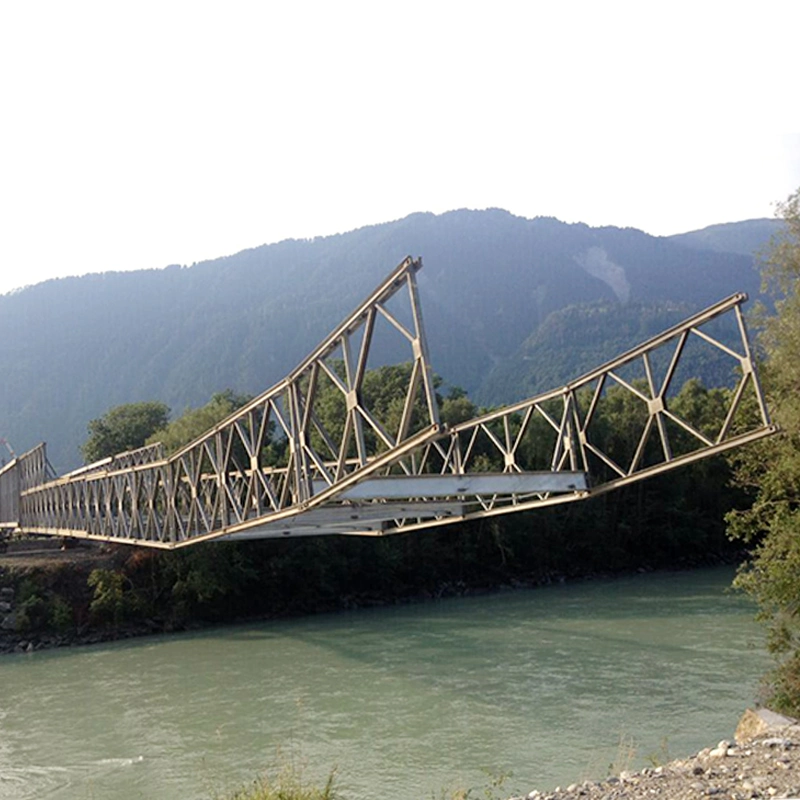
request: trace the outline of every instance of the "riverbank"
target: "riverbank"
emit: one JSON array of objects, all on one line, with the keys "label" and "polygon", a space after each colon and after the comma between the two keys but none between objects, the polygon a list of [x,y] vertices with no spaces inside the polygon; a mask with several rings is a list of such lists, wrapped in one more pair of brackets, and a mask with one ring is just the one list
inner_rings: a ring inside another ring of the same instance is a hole
[{"label": "riverbank", "polygon": [[[310,616],[315,614],[418,603],[453,597],[465,597],[579,581],[608,579],[632,574],[666,571],[662,568],[635,567],[604,572],[574,568],[570,574],[544,567],[526,574],[510,575],[488,571],[480,580],[437,580],[423,587],[378,591],[359,591],[349,586],[347,593],[331,592],[310,602],[305,597],[273,604],[267,612],[246,613],[228,608],[228,601],[221,593],[210,617],[197,609],[184,608],[177,616],[168,590],[159,586],[153,572],[154,553],[136,547],[71,540],[65,549],[60,539],[44,537],[9,541],[0,554],[0,655],[109,642],[148,635],[193,631],[215,626]],[[745,554],[727,552],[682,560],[667,572],[739,563]],[[89,577],[95,569],[105,572],[109,582],[102,607],[97,608],[98,589],[89,586]],[[163,615],[157,601],[139,603],[134,584],[141,584],[140,592],[163,598]],[[227,576],[226,563],[221,563],[222,575]],[[215,575],[205,575],[212,583]]]},{"label": "riverbank", "polygon": [[733,741],[720,741],[714,748],[707,748],[688,758],[675,760],[667,764],[646,768],[638,772],[625,771],[601,781],[588,781],[549,791],[534,790],[514,800],[653,800],[661,797],[667,800],[695,800],[701,797],[717,797],[732,800],[751,800],[771,798],[785,800],[800,798],[800,724],[795,720],[761,709],[757,711],[748,710],[740,722]]},{"label": "riverbank", "polygon": [[[126,620],[110,626],[92,619],[90,608],[93,592],[87,581],[93,570],[121,571],[133,551],[128,547],[70,540],[66,547],[60,538],[42,537],[3,542],[4,547],[0,553],[0,655],[26,653],[48,649],[96,644],[174,631],[178,628],[156,619]],[[200,626],[187,623],[183,628],[188,629]]]}]

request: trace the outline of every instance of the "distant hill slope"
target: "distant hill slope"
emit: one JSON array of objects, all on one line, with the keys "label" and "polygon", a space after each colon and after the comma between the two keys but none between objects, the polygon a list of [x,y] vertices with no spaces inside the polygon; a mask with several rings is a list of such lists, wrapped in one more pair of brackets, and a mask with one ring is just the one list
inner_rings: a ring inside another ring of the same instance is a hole
[{"label": "distant hill slope", "polygon": [[668,237],[672,241],[694,249],[703,249],[752,256],[762,249],[779,229],[782,224],[781,220],[762,218],[733,223],[726,223],[709,226],[702,229]]},{"label": "distant hill slope", "polygon": [[[750,256],[694,246],[690,237],[653,237],[637,230],[563,223],[553,218],[524,219],[495,208],[487,211],[455,211],[440,215],[424,213],[334,236],[266,245],[193,266],[52,280],[0,298],[0,431],[19,452],[45,439],[53,463],[60,472],[79,463],[78,447],[85,438],[87,422],[119,403],[150,399],[164,400],[179,414],[187,405],[200,405],[222,388],[257,394],[282,377],[406,255],[423,256],[424,268],[418,276],[434,367],[448,384],[461,386],[485,404],[507,402],[565,374],[581,372],[586,357],[607,352],[597,341],[622,345],[616,313],[624,313],[632,336],[650,329],[647,322],[670,318],[675,309],[695,310],[735,291],[757,292],[759,282]],[[582,347],[581,306],[601,303],[614,310],[606,337],[595,313],[590,341]],[[548,341],[569,328],[574,342],[567,348]],[[566,313],[570,312],[542,327],[550,315]]]}]

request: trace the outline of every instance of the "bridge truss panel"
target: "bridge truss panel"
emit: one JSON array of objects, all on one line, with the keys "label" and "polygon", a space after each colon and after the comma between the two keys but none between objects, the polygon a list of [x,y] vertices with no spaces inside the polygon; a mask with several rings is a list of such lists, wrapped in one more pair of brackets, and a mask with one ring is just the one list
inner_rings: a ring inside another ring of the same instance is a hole
[{"label": "bridge truss panel", "polygon": [[43,442],[25,453],[14,458],[0,469],[0,528],[15,529],[19,526],[20,516],[20,492],[31,490],[43,485],[56,476],[46,456],[46,447]]},{"label": "bridge truss panel", "polygon": [[[452,427],[447,435],[425,445],[415,460],[418,471],[459,475],[488,470],[504,475],[526,474],[549,468],[553,474],[580,471],[589,475],[589,486],[567,491],[501,491],[459,496],[466,505],[462,520],[487,517],[583,499],[645,479],[775,433],[759,381],[741,308],[746,296],[738,293],[699,313],[563,387],[490,412]],[[695,381],[684,382],[688,374],[685,362],[699,357],[719,362],[718,371],[729,378],[725,387],[708,390]],[[430,527],[431,522],[409,519],[383,532],[407,531]],[[713,420],[703,418],[704,404],[692,401],[701,393],[718,411]],[[609,408],[616,411],[616,427],[609,433]]]},{"label": "bridge truss panel", "polygon": [[[409,257],[287,377],[169,458],[154,446],[108,458],[47,483],[21,487],[20,523],[28,532],[79,536],[160,547],[175,547],[259,527],[266,519],[278,523],[335,499],[339,492],[442,433],[416,281],[421,262]],[[387,412],[367,391],[371,368],[381,363],[385,353],[400,353],[393,376],[398,390],[397,414]],[[332,403],[342,411],[333,428],[325,404]]]},{"label": "bridge truss panel", "polygon": [[20,477],[18,459],[14,458],[0,469],[0,528],[17,529],[19,518]]},{"label": "bridge truss panel", "polygon": [[[751,353],[741,308],[745,295],[732,296],[564,386],[447,428],[441,425],[415,279],[422,262],[408,258],[287,377],[168,459],[157,446],[129,452],[88,466],[55,480],[46,480],[31,465],[31,478],[20,479],[19,526],[32,533],[78,536],[172,549],[205,541],[333,534],[385,535],[585,499],[774,433]],[[400,353],[391,376],[395,414],[374,398],[370,374],[388,352]],[[716,360],[724,388],[709,391],[695,383],[684,384],[698,358]],[[704,420],[696,394],[705,392],[720,413]]]}]

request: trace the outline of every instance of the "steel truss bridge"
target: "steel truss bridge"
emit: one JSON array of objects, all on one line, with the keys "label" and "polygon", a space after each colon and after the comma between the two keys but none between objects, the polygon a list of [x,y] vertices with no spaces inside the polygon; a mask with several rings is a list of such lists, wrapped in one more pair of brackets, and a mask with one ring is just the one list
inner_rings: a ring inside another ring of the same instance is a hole
[{"label": "steel truss bridge", "polygon": [[[408,258],[289,375],[181,450],[166,458],[160,444],[122,453],[57,478],[49,468],[44,443],[0,468],[0,528],[35,534],[83,538],[170,549],[212,541],[330,534],[381,535],[417,530],[581,500],[714,455],[774,433],[753,360],[741,309],[745,294],[734,295],[562,387],[464,421],[443,423],[420,308],[416,275],[422,261]],[[730,377],[717,398],[724,407],[715,422],[693,417],[691,404],[676,399],[694,357],[715,358]],[[600,410],[605,402],[624,409],[624,424],[612,431]],[[387,354],[394,356],[391,372],[374,370],[386,363]]]}]

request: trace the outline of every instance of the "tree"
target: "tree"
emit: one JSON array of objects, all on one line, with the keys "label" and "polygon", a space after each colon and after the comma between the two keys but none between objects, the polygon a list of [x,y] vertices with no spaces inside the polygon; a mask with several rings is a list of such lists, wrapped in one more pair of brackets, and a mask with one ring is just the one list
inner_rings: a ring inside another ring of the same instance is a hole
[{"label": "tree", "polygon": [[89,437],[80,450],[87,464],[123,452],[144,446],[150,436],[167,425],[170,409],[165,403],[154,401],[146,401],[119,405],[109,410],[105,415],[88,423]]},{"label": "tree", "polygon": [[759,341],[765,357],[762,374],[765,389],[774,419],[781,427],[782,434],[736,454],[736,481],[753,493],[753,505],[747,511],[728,514],[729,535],[754,545],[750,560],[739,572],[735,584],[750,594],[758,604],[760,618],[768,627],[768,646],[778,661],[766,681],[767,700],[774,708],[791,713],[800,713],[800,192],[799,188],[777,211],[786,225],[772,240],[763,258],[762,274],[764,286],[776,297],[774,315],[762,317]]},{"label": "tree", "polygon": [[247,403],[251,398],[246,395],[237,395],[232,390],[228,389],[213,395],[210,401],[197,409],[187,408],[181,416],[155,432],[148,439],[148,443],[161,442],[164,446],[166,453],[170,455],[208,431],[219,422]]}]

